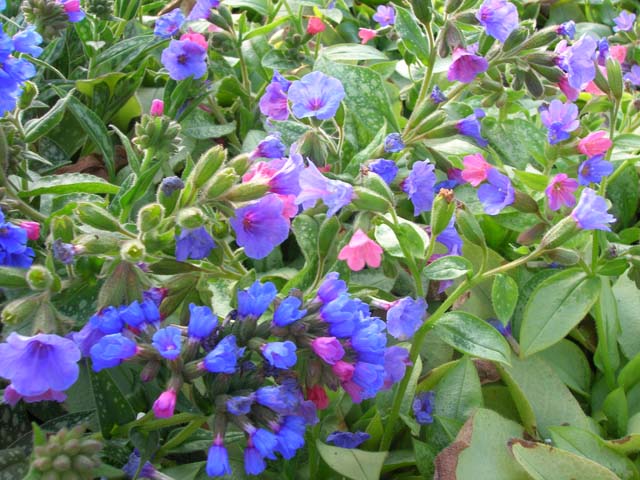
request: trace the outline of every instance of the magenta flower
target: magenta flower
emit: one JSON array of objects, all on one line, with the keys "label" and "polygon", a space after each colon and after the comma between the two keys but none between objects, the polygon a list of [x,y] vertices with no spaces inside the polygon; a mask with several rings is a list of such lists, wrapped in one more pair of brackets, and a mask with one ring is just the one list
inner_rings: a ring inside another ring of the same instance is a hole
[{"label": "magenta flower", "polygon": [[615,222],[616,218],[607,212],[608,209],[607,202],[603,197],[598,195],[595,191],[589,188],[584,188],[577,205],[570,215],[576,222],[579,228],[586,230],[600,230],[611,231],[609,224]]},{"label": "magenta flower", "polygon": [[435,166],[427,161],[419,161],[414,163],[411,171],[408,177],[402,182],[402,189],[408,196],[414,206],[414,215],[418,216],[421,212],[430,211],[432,207],[434,196],[434,186],[437,180],[434,170]]},{"label": "magenta flower", "polygon": [[475,55],[477,50],[477,46],[471,46],[466,49],[458,46],[453,53],[453,61],[448,71],[447,78],[450,81],[459,81],[463,83],[469,83],[473,81],[478,74],[485,72],[488,68],[488,63],[486,59],[481,56]]},{"label": "magenta flower", "polygon": [[476,17],[482,26],[485,27],[487,34],[502,42],[504,42],[512,31],[517,28],[519,23],[518,16],[518,12],[516,6],[505,0],[485,0],[478,11]]},{"label": "magenta flower", "polygon": [[337,180],[333,180],[329,179],[322,174],[312,162],[309,162],[309,166],[300,173],[299,184],[301,191],[295,201],[296,204],[301,205],[306,209],[313,207],[319,199],[328,207],[327,217],[332,216],[341,208],[347,205],[351,202],[353,195],[353,187],[347,183]]},{"label": "magenta flower", "polygon": [[473,155],[468,155],[463,158],[464,169],[462,171],[461,176],[463,180],[469,183],[473,186],[476,187],[486,180],[488,171],[492,168],[492,165],[486,162],[482,154],[471,154]]},{"label": "magenta flower", "polygon": [[258,201],[236,210],[236,216],[229,220],[236,235],[236,241],[239,246],[243,247],[247,256],[254,259],[260,259],[265,257],[277,246],[286,240],[289,234],[289,220],[283,214],[284,204],[275,194],[269,194]]},{"label": "magenta flower", "polygon": [[164,112],[164,103],[162,100],[158,99],[153,99],[151,104],[150,111],[150,115],[156,117],[163,116]]},{"label": "magenta flower", "polygon": [[515,191],[508,177],[500,173],[497,169],[493,168],[488,173],[487,178],[489,183],[481,185],[478,190],[478,197],[482,204],[485,212],[489,215],[495,215],[501,212],[507,206],[512,204],[515,200]]},{"label": "magenta flower", "polygon": [[200,78],[204,76],[207,71],[206,56],[206,49],[200,44],[190,40],[172,40],[167,48],[162,52],[161,59],[163,65],[168,71],[171,78],[175,80],[183,80],[189,77]]},{"label": "magenta flower", "polygon": [[30,221],[23,221],[18,225],[26,232],[28,240],[38,240],[40,236],[40,224],[36,222]]},{"label": "magenta flower", "polygon": [[63,6],[64,10],[67,15],[70,22],[73,23],[79,22],[85,18],[85,12],[81,9],[80,0],[57,0]]},{"label": "magenta flower", "polygon": [[312,117],[322,120],[326,120],[334,117],[345,94],[344,88],[341,82],[337,79],[326,75],[319,71],[315,71],[306,75],[299,80],[293,82],[288,92],[288,96],[291,103],[291,109],[294,115],[299,118]]},{"label": "magenta flower", "polygon": [[577,129],[579,125],[578,114],[578,110],[577,106],[569,102],[563,104],[560,100],[554,99],[546,109],[542,108],[540,112],[542,122],[548,129],[548,142],[553,145],[569,138],[571,132]]},{"label": "magenta flower", "polygon": [[361,44],[366,44],[377,36],[377,34],[376,30],[364,28],[360,28],[358,32],[358,36],[361,40]]},{"label": "magenta flower", "polygon": [[334,365],[344,357],[345,351],[342,345],[336,337],[317,337],[311,343],[311,348],[324,362],[330,365]]},{"label": "magenta flower", "polygon": [[376,12],[373,16],[372,19],[377,22],[383,27],[395,24],[395,10],[392,5],[379,5]]},{"label": "magenta flower", "polygon": [[361,271],[366,265],[371,268],[376,268],[380,267],[383,250],[376,242],[372,240],[359,228],[351,238],[348,244],[343,247],[339,253],[338,258],[340,260],[346,261],[349,268],[353,271]]},{"label": "magenta flower", "polygon": [[177,396],[176,391],[170,388],[162,393],[160,395],[155,401],[152,408],[156,418],[169,418],[173,416],[176,404]]},{"label": "magenta flower", "polygon": [[559,210],[562,206],[573,207],[576,202],[574,194],[578,187],[578,182],[574,179],[563,173],[560,173],[553,177],[545,191],[547,197],[549,202],[549,208],[554,211]]},{"label": "magenta flower", "polygon": [[580,140],[577,148],[579,152],[590,157],[606,153],[612,147],[612,141],[607,136],[607,132],[602,130],[599,131],[591,132],[587,136]]}]

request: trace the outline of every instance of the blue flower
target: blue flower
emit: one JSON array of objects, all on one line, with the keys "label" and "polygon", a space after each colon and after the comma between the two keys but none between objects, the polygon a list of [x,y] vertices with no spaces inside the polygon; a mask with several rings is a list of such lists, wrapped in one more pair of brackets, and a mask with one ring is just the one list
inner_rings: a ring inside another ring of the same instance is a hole
[{"label": "blue flower", "polygon": [[179,357],[182,343],[182,332],[179,328],[172,326],[168,326],[155,332],[152,339],[152,344],[162,357],[169,360],[174,360]]},{"label": "blue flower", "polygon": [[304,438],[306,427],[305,421],[301,416],[288,415],[283,418],[281,424],[276,427],[277,446],[274,450],[280,453],[283,457],[288,460],[293,458],[297,450],[304,446]]},{"label": "blue flower", "polygon": [[218,318],[208,306],[197,306],[192,303],[189,305],[190,317],[188,327],[188,337],[201,340],[211,335],[218,322]]},{"label": "blue flower", "polygon": [[341,82],[337,79],[326,75],[319,71],[315,71],[306,75],[301,79],[293,82],[290,87],[288,93],[288,97],[291,103],[291,109],[294,115],[299,118],[314,117],[320,120],[327,120],[334,117],[345,94],[344,88]]},{"label": "blue flower", "polygon": [[91,322],[87,322],[80,331],[71,333],[68,337],[74,341],[80,350],[83,357],[89,357],[91,347],[101,339],[105,334],[99,329],[94,326]]},{"label": "blue flower", "polygon": [[324,176],[317,168],[313,162],[309,162],[308,167],[301,172],[299,178],[299,183],[301,191],[295,201],[296,204],[301,205],[306,209],[313,207],[319,199],[328,207],[327,216],[331,217],[340,209],[350,203],[353,197],[353,188],[350,184],[337,180],[331,180]]},{"label": "blue flower", "polygon": [[185,18],[180,8],[177,8],[161,16],[156,20],[154,34],[163,38],[169,38],[179,31],[185,20]]},{"label": "blue flower", "polygon": [[383,158],[379,158],[368,165],[369,170],[375,173],[381,177],[387,184],[391,184],[397,175],[399,169],[394,161],[385,159]]},{"label": "blue flower", "polygon": [[388,389],[392,387],[392,385],[403,379],[406,371],[406,367],[412,363],[410,360],[409,353],[406,349],[398,346],[391,346],[393,347],[386,348],[384,354],[384,378],[383,389]]},{"label": "blue flower", "polygon": [[204,259],[208,256],[212,249],[216,247],[216,243],[204,226],[193,229],[182,229],[180,235],[176,237],[176,248],[175,255],[177,261],[183,262],[190,258],[196,260]]},{"label": "blue flower", "polygon": [[482,109],[476,109],[473,114],[462,119],[457,122],[456,127],[460,134],[473,138],[480,147],[485,147],[488,145],[488,141],[482,137],[480,120],[486,115]]},{"label": "blue flower", "polygon": [[106,368],[112,368],[120,365],[123,361],[132,357],[136,354],[137,348],[136,342],[125,336],[119,333],[103,336],[90,350],[90,354],[92,361],[94,371],[99,371]]},{"label": "blue flower", "polygon": [[433,419],[432,414],[434,406],[435,392],[431,391],[421,392],[416,395],[412,406],[415,418],[418,423],[424,425],[433,423]]},{"label": "blue flower", "polygon": [[244,462],[245,472],[250,475],[260,475],[266,468],[266,464],[263,457],[257,449],[249,445],[244,452]]},{"label": "blue flower", "polygon": [[397,339],[402,341],[410,339],[422,324],[426,316],[427,304],[423,297],[415,300],[409,297],[405,297],[395,302],[391,308],[387,311],[387,328],[390,335]]},{"label": "blue flower", "polygon": [[287,80],[276,70],[274,70],[273,78],[266,88],[264,93],[259,102],[259,107],[262,114],[267,116],[271,120],[283,121],[288,119],[289,114],[287,93],[292,82]]},{"label": "blue flower", "polygon": [[[139,302],[136,300],[129,305],[124,307],[121,307],[118,311],[118,316],[120,320],[124,322],[128,325],[136,329],[140,328],[143,323],[145,323],[145,317]],[[112,332],[106,332],[109,333],[114,333],[121,330],[121,328]],[[99,316],[96,321],[97,323],[99,320]]]},{"label": "blue flower", "polygon": [[256,202],[236,210],[236,215],[229,221],[236,235],[236,242],[239,246],[244,247],[245,254],[249,257],[255,259],[262,259],[271,253],[274,249],[288,238],[290,225],[289,219],[284,214],[285,204],[276,194],[268,194]]},{"label": "blue flower", "polygon": [[516,6],[505,0],[485,0],[478,11],[476,17],[481,25],[485,27],[487,34],[502,42],[506,40],[510,33],[517,28],[519,23],[518,16],[518,12]]},{"label": "blue flower", "polygon": [[595,78],[595,65],[593,59],[597,45],[596,41],[591,36],[583,35],[583,37],[563,53],[563,61],[560,66],[564,68],[568,75],[568,82],[571,87],[580,90],[584,89],[589,82]]},{"label": "blue flower", "polygon": [[357,354],[359,360],[369,363],[378,363],[382,364],[384,360],[383,356],[387,341],[387,338],[385,333],[386,325],[383,321],[375,317],[368,317],[360,319],[350,341],[351,346]]},{"label": "blue flower", "polygon": [[616,218],[607,212],[608,208],[605,198],[599,195],[593,190],[589,188],[585,188],[582,192],[577,205],[570,215],[577,224],[579,228],[586,230],[598,230],[611,231],[609,224],[615,222]]},{"label": "blue flower", "polygon": [[265,158],[276,159],[285,157],[286,147],[282,142],[279,134],[270,134],[260,142],[251,154],[251,159],[260,158]]},{"label": "blue flower", "polygon": [[350,432],[335,431],[327,436],[326,442],[335,446],[343,448],[351,449],[355,448],[359,446],[363,443],[370,438],[370,434],[361,431],[352,433]]},{"label": "blue flower", "polygon": [[500,320],[496,319],[489,319],[488,322],[490,324],[503,336],[506,337],[511,337],[512,335],[511,325],[508,322],[505,326]]},{"label": "blue flower", "polygon": [[306,314],[307,310],[305,309],[300,310],[300,306],[302,305],[302,301],[296,297],[291,296],[284,299],[275,310],[273,317],[273,323],[279,327],[285,327],[298,320]]},{"label": "blue flower", "polygon": [[28,28],[14,35],[13,42],[15,50],[19,52],[28,54],[36,58],[40,56],[43,50],[39,45],[41,44],[43,40],[40,34],[36,30],[34,26],[29,26]]},{"label": "blue flower", "polygon": [[0,265],[5,266],[23,268],[27,268],[31,266],[35,253],[31,248],[27,246],[28,237],[25,229],[11,223],[4,221],[4,216],[0,209]]},{"label": "blue flower", "polygon": [[548,129],[548,142],[553,145],[569,138],[571,132],[577,129],[579,125],[578,116],[578,109],[576,105],[570,102],[564,103],[556,99],[549,104],[548,108],[541,108],[540,114],[542,122]]},{"label": "blue flower", "polygon": [[615,32],[626,31],[632,30],[637,16],[633,13],[623,10],[614,20],[616,25],[612,28]]},{"label": "blue flower", "polygon": [[122,468],[123,472],[131,479],[136,478],[148,478],[150,479],[157,478],[157,469],[147,460],[138,473],[140,467],[141,457],[138,450],[136,448],[130,455],[127,463]]},{"label": "blue flower", "polygon": [[76,247],[72,244],[62,242],[60,239],[56,239],[52,245],[52,250],[54,258],[59,261],[67,265],[72,264],[76,253]]},{"label": "blue flower", "polygon": [[430,94],[431,101],[436,105],[445,102],[447,99],[447,97],[437,85],[435,85],[432,90]]},{"label": "blue flower", "polygon": [[220,0],[197,0],[190,13],[187,18],[188,21],[203,20],[208,20],[210,16],[211,10],[218,7],[220,3]]},{"label": "blue flower", "polygon": [[347,293],[342,293],[337,298],[326,304],[320,310],[322,319],[326,322],[330,324],[329,331],[331,335],[340,338],[350,337],[354,331],[361,312],[358,302],[351,299]]},{"label": "blue flower", "polygon": [[296,408],[299,404],[299,398],[300,392],[295,390],[288,385],[281,385],[277,386],[266,386],[257,389],[255,393],[255,401],[261,405],[269,408],[278,414],[285,415],[293,413]]},{"label": "blue flower", "polygon": [[630,72],[626,73],[624,76],[624,80],[629,82],[635,86],[640,86],[640,65],[632,65]]},{"label": "blue flower", "polygon": [[0,0],[0,11],[4,11],[2,10],[6,9],[6,0]]},{"label": "blue flower", "polygon": [[345,282],[339,278],[339,273],[335,272],[331,272],[326,275],[324,280],[318,289],[317,296],[320,301],[325,304],[328,303],[337,298],[343,293],[347,292],[347,286]]},{"label": "blue flower", "polygon": [[238,396],[236,397],[232,397],[226,401],[227,411],[232,414],[237,416],[242,415],[246,415],[251,411],[251,407],[254,401],[252,397],[244,396]]},{"label": "blue flower", "polygon": [[576,31],[576,26],[575,21],[571,20],[561,24],[557,27],[556,31],[558,35],[562,35],[566,36],[573,41]]},{"label": "blue flower", "polygon": [[[384,382],[384,378],[385,372],[383,364],[384,359],[382,357],[380,364],[375,364],[359,361],[355,363],[355,367],[352,379],[353,383],[358,386],[360,390],[359,394],[361,399],[373,398],[382,389]],[[353,400],[359,403],[357,398]]]},{"label": "blue flower", "polygon": [[62,5],[68,17],[69,22],[74,23],[79,22],[85,18],[85,12],[81,8],[80,0],[57,0],[58,3]]},{"label": "blue flower", "polygon": [[167,177],[162,180],[160,188],[162,192],[165,196],[169,197],[176,191],[182,190],[185,185],[183,181],[177,176],[170,176],[172,177]]},{"label": "blue flower", "polygon": [[418,161],[413,164],[413,167],[409,175],[402,183],[402,189],[408,196],[414,206],[414,215],[418,216],[421,212],[430,211],[432,207],[434,196],[434,186],[437,180],[435,173],[435,166],[427,161]]},{"label": "blue flower", "polygon": [[446,228],[439,234],[437,235],[436,240],[447,248],[447,255],[460,255],[462,251],[463,242],[455,226],[455,216],[452,217]]},{"label": "blue flower", "polygon": [[395,153],[399,152],[405,148],[405,145],[403,141],[400,133],[391,133],[385,138],[384,143],[384,150],[389,153]]},{"label": "blue flower", "polygon": [[250,434],[250,441],[260,453],[264,457],[274,460],[276,459],[274,452],[278,444],[276,435],[269,431],[261,428],[259,428]]},{"label": "blue flower", "polygon": [[483,206],[485,213],[491,215],[495,215],[501,212],[505,207],[514,203],[515,199],[515,191],[508,177],[502,174],[496,168],[491,168],[487,174],[488,183],[481,185],[478,190],[478,197]]},{"label": "blue flower", "polygon": [[206,472],[209,477],[229,475],[232,473],[227,450],[220,435],[217,435],[208,452],[206,467]]},{"label": "blue flower", "polygon": [[597,48],[598,49],[597,62],[600,65],[605,66],[607,58],[611,57],[610,56],[610,50],[608,40],[605,38],[603,38],[598,41]]},{"label": "blue flower", "polygon": [[199,44],[190,40],[172,40],[167,48],[162,52],[161,59],[163,65],[168,71],[171,78],[175,80],[183,80],[189,77],[200,78],[204,76],[207,71],[206,56],[206,48]]},{"label": "blue flower", "polygon": [[392,25],[395,23],[395,8],[391,5],[378,5],[376,13],[372,17],[373,20],[379,23],[381,27]]},{"label": "blue flower", "polygon": [[592,183],[599,183],[606,176],[610,175],[614,169],[614,165],[610,162],[605,160],[603,155],[596,155],[583,162],[578,169],[578,178],[580,185],[586,186]]},{"label": "blue flower", "polygon": [[11,55],[15,48],[12,38],[8,34],[4,32],[3,27],[1,22],[0,25],[0,60],[3,61],[7,59]]},{"label": "blue flower", "polygon": [[259,281],[255,281],[250,288],[238,292],[238,314],[240,318],[252,316],[256,318],[260,317],[268,308],[275,298],[277,294],[277,290],[275,286],[272,282],[266,282],[262,285]]},{"label": "blue flower", "polygon": [[297,360],[296,351],[296,344],[288,340],[284,342],[271,342],[262,346],[262,353],[266,360],[274,367],[284,369],[292,367],[296,364]]},{"label": "blue flower", "polygon": [[90,319],[91,324],[106,334],[120,333],[124,327],[124,322],[120,315],[120,310],[114,306],[109,306],[94,314]]},{"label": "blue flower", "polygon": [[244,353],[245,348],[239,348],[236,343],[236,337],[233,335],[228,335],[221,340],[212,351],[208,353],[204,360],[204,366],[207,371],[214,373],[223,373],[230,374],[235,373],[238,358]]}]

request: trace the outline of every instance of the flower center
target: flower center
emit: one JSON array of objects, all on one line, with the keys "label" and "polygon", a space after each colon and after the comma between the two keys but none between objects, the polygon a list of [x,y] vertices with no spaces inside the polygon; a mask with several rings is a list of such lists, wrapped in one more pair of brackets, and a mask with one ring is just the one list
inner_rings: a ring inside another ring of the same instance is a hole
[{"label": "flower center", "polygon": [[186,54],[180,54],[177,59],[180,64],[184,65],[188,62],[187,61],[188,58]]},{"label": "flower center", "polygon": [[310,109],[316,111],[320,109],[322,107],[324,102],[321,98],[313,98],[311,99],[310,99],[308,104]]}]

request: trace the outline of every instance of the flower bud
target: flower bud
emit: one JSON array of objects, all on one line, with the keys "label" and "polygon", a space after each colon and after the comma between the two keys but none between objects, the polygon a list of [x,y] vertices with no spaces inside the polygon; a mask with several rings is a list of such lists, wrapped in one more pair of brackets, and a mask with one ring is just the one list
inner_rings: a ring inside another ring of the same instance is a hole
[{"label": "flower bud", "polygon": [[214,200],[219,198],[224,194],[239,180],[239,176],[233,168],[226,168],[217,172],[211,180],[203,187],[204,193],[204,197],[208,200]]},{"label": "flower bud", "polygon": [[432,238],[436,236],[446,229],[455,211],[456,204],[453,190],[441,189],[434,199],[432,208],[430,225]]},{"label": "flower bud", "polygon": [[144,232],[148,232],[158,227],[158,226],[164,217],[164,207],[158,203],[153,203],[144,206],[138,213],[137,224],[139,231]]},{"label": "flower bud", "polygon": [[578,263],[580,259],[578,253],[573,250],[568,249],[564,248],[557,248],[550,250],[546,251],[545,254],[548,257],[553,261],[561,265],[569,266],[574,265]]},{"label": "flower bud", "polygon": [[548,224],[541,222],[526,230],[519,235],[517,239],[517,242],[522,245],[528,245],[533,244],[545,231]]},{"label": "flower bud", "polygon": [[35,83],[28,81],[23,84],[21,94],[18,101],[18,108],[24,110],[30,107],[33,101],[38,95],[38,89]]},{"label": "flower bud", "polygon": [[240,202],[259,199],[265,195],[269,190],[269,186],[263,183],[253,182],[249,182],[235,185],[224,194],[224,199],[229,201]]},{"label": "flower bud", "polygon": [[0,319],[3,324],[11,326],[19,324],[34,316],[42,301],[42,295],[33,295],[14,300],[4,306],[0,314]]},{"label": "flower bud", "polygon": [[51,228],[52,234],[54,239],[63,241],[67,243],[71,242],[74,236],[74,226],[73,222],[70,217],[64,215],[53,217],[51,224]]},{"label": "flower bud", "polygon": [[250,155],[248,154],[242,154],[237,156],[230,160],[229,166],[233,168],[238,175],[242,175],[247,172],[251,164]]},{"label": "flower bud", "polygon": [[155,156],[161,161],[168,159],[177,151],[180,144],[180,140],[179,135],[181,128],[179,124],[166,116],[157,117],[149,115],[143,115],[140,121],[135,127],[135,136],[132,141],[141,151],[152,150]]},{"label": "flower bud", "polygon": [[78,236],[74,239],[74,243],[77,248],[85,253],[92,255],[111,254],[116,254],[120,247],[120,241],[115,235],[104,235],[86,234]]},{"label": "flower bud", "polygon": [[151,105],[150,111],[150,115],[155,117],[164,115],[164,103],[162,100],[158,99],[153,99]]},{"label": "flower bud", "polygon": [[619,101],[622,97],[623,89],[623,81],[620,63],[613,58],[608,58],[606,62],[607,79],[611,92],[615,98]]},{"label": "flower bud", "polygon": [[[520,50],[528,36],[528,31],[525,27],[520,26],[511,31],[504,43],[502,48],[503,52],[509,52],[516,49]],[[555,31],[554,36],[555,38]]]},{"label": "flower bud", "polygon": [[515,195],[515,200],[512,206],[518,210],[525,213],[535,213],[539,211],[538,205],[533,198],[526,194],[516,190]]},{"label": "flower bud", "polygon": [[527,50],[549,45],[557,38],[556,27],[551,27],[537,31],[522,43],[521,50]]},{"label": "flower bud", "polygon": [[47,268],[39,265],[32,265],[27,273],[26,278],[29,285],[32,290],[39,291],[48,289],[51,285],[53,281],[53,277]]},{"label": "flower bud", "polygon": [[200,209],[196,207],[190,207],[179,211],[176,217],[176,223],[181,227],[187,229],[194,229],[200,227],[204,224],[205,220],[204,212]]},{"label": "flower bud", "polygon": [[226,159],[227,153],[222,146],[216,145],[203,154],[199,159],[189,177],[189,181],[191,181],[196,189],[198,189],[204,185],[220,168]]},{"label": "flower bud", "polygon": [[318,17],[313,16],[309,19],[306,31],[309,35],[314,35],[323,32],[326,28],[326,26],[322,20]]},{"label": "flower bud", "polygon": [[[414,13],[418,20],[424,24],[430,23],[433,17],[433,6],[431,0],[411,0],[411,4]],[[447,12],[451,12],[448,9]]]},{"label": "flower bud", "polygon": [[146,251],[144,246],[140,241],[136,240],[130,240],[125,242],[124,242],[121,248],[120,253],[122,259],[131,263],[138,263],[143,261],[146,254]]},{"label": "flower bud", "polygon": [[352,201],[353,206],[357,209],[385,213],[389,211],[393,207],[388,200],[376,192],[365,188],[356,186],[354,189],[354,197]]},{"label": "flower bud", "polygon": [[565,218],[551,228],[543,237],[541,241],[540,246],[546,249],[551,249],[561,245],[578,233],[579,228],[575,220],[570,216]]},{"label": "flower bud", "polygon": [[114,231],[118,231],[120,227],[119,221],[108,212],[94,204],[90,203],[79,203],[74,212],[83,223],[90,226],[101,230]]},{"label": "flower bud", "polygon": [[604,76],[599,67],[594,70],[596,74],[594,80],[593,80],[596,85],[600,90],[606,94],[610,93],[611,92],[608,81],[607,80]]},{"label": "flower bud", "polygon": [[[462,0],[446,0],[445,3],[445,12],[449,14],[453,13],[458,10],[462,3]],[[416,0],[415,3],[420,3],[420,0]]]},{"label": "flower bud", "polygon": [[27,232],[27,238],[33,241],[38,240],[40,236],[40,224],[36,222],[30,221],[24,221],[19,224],[20,228],[21,228]]},{"label": "flower bud", "polygon": [[363,184],[364,184],[364,187],[376,193],[387,200],[390,204],[394,204],[395,197],[393,193],[386,182],[378,175],[374,174],[370,174],[365,176]]}]

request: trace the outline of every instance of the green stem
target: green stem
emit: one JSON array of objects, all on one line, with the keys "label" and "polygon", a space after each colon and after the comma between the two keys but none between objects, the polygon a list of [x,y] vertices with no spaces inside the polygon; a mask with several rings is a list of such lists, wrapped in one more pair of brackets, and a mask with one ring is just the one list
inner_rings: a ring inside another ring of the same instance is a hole
[{"label": "green stem", "polygon": [[163,445],[157,453],[157,457],[160,458],[164,457],[170,450],[182,444],[196,432],[204,422],[200,419],[193,420],[176,435]]}]

